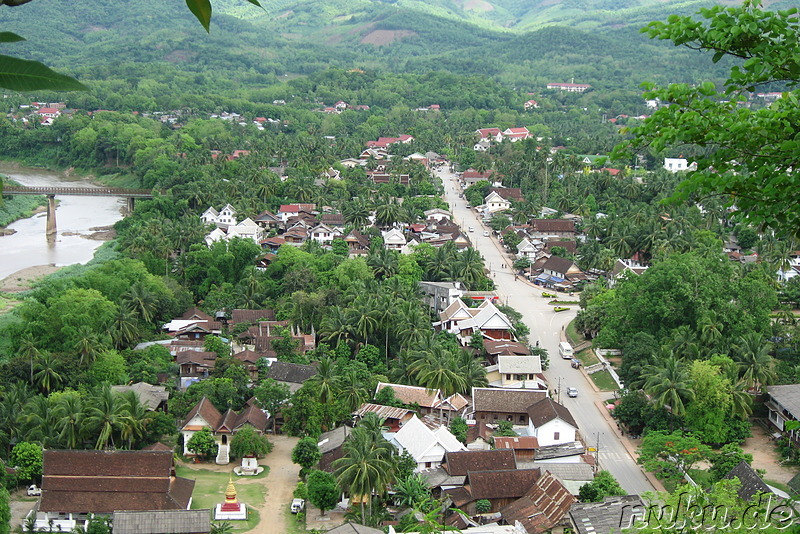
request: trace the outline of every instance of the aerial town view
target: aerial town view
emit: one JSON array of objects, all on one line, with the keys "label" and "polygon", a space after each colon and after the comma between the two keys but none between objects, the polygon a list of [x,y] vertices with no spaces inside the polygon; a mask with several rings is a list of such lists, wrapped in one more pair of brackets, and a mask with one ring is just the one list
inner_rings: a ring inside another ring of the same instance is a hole
[{"label": "aerial town view", "polygon": [[800,227],[800,11],[793,0],[618,0],[141,0],[0,0],[0,89],[4,104],[0,119],[0,534],[46,532],[97,534],[569,534],[800,533]]}]

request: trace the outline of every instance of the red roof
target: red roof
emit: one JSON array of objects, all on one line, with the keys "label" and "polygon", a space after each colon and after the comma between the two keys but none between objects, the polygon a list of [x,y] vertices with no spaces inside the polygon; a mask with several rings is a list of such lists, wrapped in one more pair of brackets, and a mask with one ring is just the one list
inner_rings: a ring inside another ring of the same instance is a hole
[{"label": "red roof", "polygon": [[287,213],[295,213],[300,211],[300,207],[296,204],[291,204],[293,205],[281,205],[278,211],[280,214],[280,212]]},{"label": "red roof", "polygon": [[498,128],[481,128],[483,129],[478,129],[477,131],[481,137],[481,138],[485,138],[491,136],[495,136],[501,133],[501,130]]},{"label": "red roof", "polygon": [[519,127],[517,128],[509,128],[505,131],[509,132],[509,133],[505,135],[528,134],[530,133],[526,127]]},{"label": "red roof", "polygon": [[60,112],[58,109],[49,107],[45,107],[37,110],[36,113],[41,114],[59,114]]}]

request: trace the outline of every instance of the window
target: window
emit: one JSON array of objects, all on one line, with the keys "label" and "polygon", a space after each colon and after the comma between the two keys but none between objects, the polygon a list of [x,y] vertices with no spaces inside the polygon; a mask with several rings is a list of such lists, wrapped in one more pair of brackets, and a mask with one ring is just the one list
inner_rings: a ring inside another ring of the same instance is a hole
[{"label": "window", "polygon": [[524,423],[525,421],[525,417],[526,416],[523,415],[519,416],[519,421],[520,423]]},{"label": "window", "polygon": [[560,438],[560,432],[554,432],[554,440],[559,440]]}]

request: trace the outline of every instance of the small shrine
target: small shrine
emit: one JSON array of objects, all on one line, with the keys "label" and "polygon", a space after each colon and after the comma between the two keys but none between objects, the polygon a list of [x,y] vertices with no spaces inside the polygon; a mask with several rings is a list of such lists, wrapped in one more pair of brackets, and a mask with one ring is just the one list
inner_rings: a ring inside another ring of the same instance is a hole
[{"label": "small shrine", "polygon": [[226,489],[224,502],[216,505],[214,519],[218,521],[221,520],[247,520],[247,508],[245,504],[238,501],[235,486],[231,478],[229,478],[229,482]]},{"label": "small shrine", "polygon": [[241,466],[234,467],[234,473],[238,476],[252,476],[257,475],[264,471],[264,468],[258,465],[258,460],[254,457],[244,457],[241,462]]}]

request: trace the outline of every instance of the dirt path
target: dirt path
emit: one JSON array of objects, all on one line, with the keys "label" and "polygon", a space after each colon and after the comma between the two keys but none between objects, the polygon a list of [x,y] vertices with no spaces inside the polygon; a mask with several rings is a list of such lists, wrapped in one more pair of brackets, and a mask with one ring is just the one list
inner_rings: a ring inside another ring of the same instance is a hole
[{"label": "dirt path", "polygon": [[753,455],[752,467],[755,469],[762,469],[766,472],[763,478],[774,481],[786,484],[794,476],[798,473],[798,469],[791,466],[782,466],[778,463],[781,459],[777,451],[775,442],[770,439],[766,431],[760,425],[754,425],[752,430],[753,436],[746,439],[742,447],[745,452]]},{"label": "dirt path", "polygon": [[284,534],[291,530],[286,524],[286,512],[293,498],[293,493],[298,481],[300,466],[291,462],[291,452],[299,439],[286,436],[271,436],[270,439],[274,445],[273,451],[260,464],[269,466],[270,472],[264,481],[267,486],[266,503],[259,509],[260,521],[257,527],[250,532],[257,534]]}]

